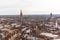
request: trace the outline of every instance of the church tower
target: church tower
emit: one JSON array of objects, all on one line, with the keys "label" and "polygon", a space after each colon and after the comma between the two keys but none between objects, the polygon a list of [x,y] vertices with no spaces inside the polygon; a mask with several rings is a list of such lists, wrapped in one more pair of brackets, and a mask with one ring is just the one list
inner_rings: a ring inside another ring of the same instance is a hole
[{"label": "church tower", "polygon": [[52,17],[52,13],[50,13],[50,19]]},{"label": "church tower", "polygon": [[20,21],[22,24],[23,20],[23,14],[21,9],[20,11]]},{"label": "church tower", "polygon": [[20,17],[22,17],[22,10],[20,10]]}]

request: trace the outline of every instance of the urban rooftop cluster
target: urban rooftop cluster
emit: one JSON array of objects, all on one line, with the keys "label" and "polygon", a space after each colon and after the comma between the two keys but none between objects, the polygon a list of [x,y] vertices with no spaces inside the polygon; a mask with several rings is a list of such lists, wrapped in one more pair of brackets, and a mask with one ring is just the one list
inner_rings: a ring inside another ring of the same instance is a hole
[{"label": "urban rooftop cluster", "polygon": [[56,17],[52,15],[52,14],[51,12],[49,17],[47,16],[48,17],[41,16],[43,17],[36,17],[32,16],[28,17],[29,16],[25,17],[23,14],[21,9],[20,14],[20,16],[16,17],[11,17],[13,18],[9,17],[3,18],[5,17],[0,18],[0,40],[60,40],[60,17]]}]

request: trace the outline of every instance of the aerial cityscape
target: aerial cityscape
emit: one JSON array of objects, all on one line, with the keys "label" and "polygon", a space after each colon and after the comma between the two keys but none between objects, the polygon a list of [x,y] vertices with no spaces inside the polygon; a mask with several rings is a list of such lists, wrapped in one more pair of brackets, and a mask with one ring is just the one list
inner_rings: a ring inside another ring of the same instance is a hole
[{"label": "aerial cityscape", "polygon": [[2,15],[4,16],[0,16],[0,40],[60,40],[60,16],[56,15],[54,17],[53,13],[50,13],[50,15],[23,15],[23,13],[21,9],[19,14],[21,15],[13,15],[15,16],[11,15],[8,16],[4,15],[6,16]]},{"label": "aerial cityscape", "polygon": [[0,0],[0,40],[60,40],[60,0]]}]

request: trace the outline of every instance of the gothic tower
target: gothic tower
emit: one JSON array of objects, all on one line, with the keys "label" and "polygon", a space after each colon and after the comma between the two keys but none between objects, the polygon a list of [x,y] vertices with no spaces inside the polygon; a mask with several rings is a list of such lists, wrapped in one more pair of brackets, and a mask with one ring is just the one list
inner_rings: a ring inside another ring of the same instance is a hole
[{"label": "gothic tower", "polygon": [[20,11],[20,20],[21,24],[23,20],[23,14],[21,9]]},{"label": "gothic tower", "polygon": [[20,10],[20,17],[22,17],[22,10]]},{"label": "gothic tower", "polygon": [[50,17],[52,17],[52,13],[50,13]]}]

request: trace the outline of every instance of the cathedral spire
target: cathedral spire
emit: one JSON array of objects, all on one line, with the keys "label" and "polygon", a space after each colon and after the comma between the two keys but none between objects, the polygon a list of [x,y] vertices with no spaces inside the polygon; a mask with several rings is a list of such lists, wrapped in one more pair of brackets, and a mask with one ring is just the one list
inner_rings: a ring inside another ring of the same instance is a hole
[{"label": "cathedral spire", "polygon": [[50,13],[50,17],[52,17],[52,13]]},{"label": "cathedral spire", "polygon": [[23,14],[21,9],[20,11],[20,20],[21,24],[23,20]]},{"label": "cathedral spire", "polygon": [[20,17],[22,17],[22,10],[20,10]]}]

